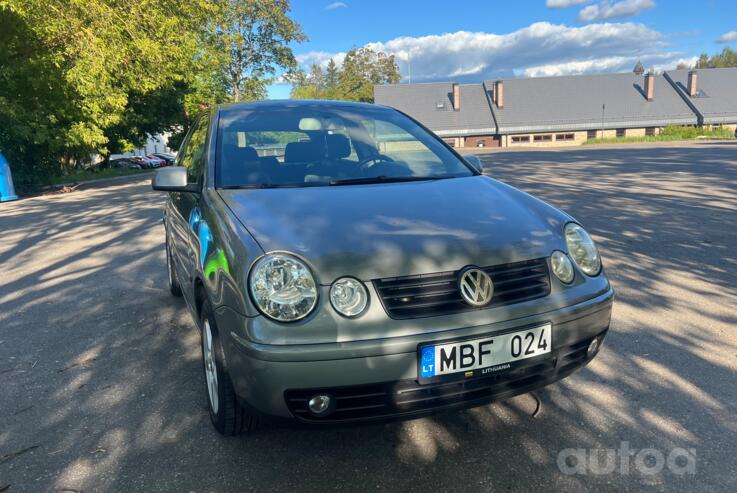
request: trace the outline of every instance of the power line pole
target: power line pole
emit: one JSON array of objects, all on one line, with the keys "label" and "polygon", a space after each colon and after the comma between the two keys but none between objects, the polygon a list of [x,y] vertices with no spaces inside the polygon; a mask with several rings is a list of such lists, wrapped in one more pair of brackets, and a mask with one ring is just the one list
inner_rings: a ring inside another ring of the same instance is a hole
[{"label": "power line pole", "polygon": [[412,77],[411,70],[411,51],[412,50],[408,51],[407,59],[408,65],[408,83],[411,84],[411,75]]}]

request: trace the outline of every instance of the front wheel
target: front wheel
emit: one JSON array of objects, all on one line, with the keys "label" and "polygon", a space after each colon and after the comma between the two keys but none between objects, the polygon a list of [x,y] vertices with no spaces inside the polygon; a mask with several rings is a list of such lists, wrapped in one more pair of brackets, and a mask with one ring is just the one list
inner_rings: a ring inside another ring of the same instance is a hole
[{"label": "front wheel", "polygon": [[201,342],[203,363],[210,417],[213,425],[220,434],[227,435],[234,435],[253,430],[257,427],[257,419],[249,410],[242,406],[238,401],[229,376],[225,368],[225,360],[219,335],[209,302],[205,301],[201,313]]}]

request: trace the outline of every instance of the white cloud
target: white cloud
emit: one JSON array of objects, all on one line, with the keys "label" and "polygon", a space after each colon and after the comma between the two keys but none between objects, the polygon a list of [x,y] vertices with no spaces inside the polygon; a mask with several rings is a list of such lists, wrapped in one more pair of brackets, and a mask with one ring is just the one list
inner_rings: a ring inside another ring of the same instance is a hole
[{"label": "white cloud", "polygon": [[[486,78],[502,77],[556,75],[620,71],[631,71],[638,59],[646,66],[674,66],[686,55],[670,51],[664,35],[642,24],[632,23],[600,23],[574,27],[539,22],[510,33],[500,34],[462,31],[419,37],[401,37],[381,42],[368,43],[367,47],[394,55],[405,81],[411,64],[412,82],[451,80],[462,82],[477,82]],[[330,53],[317,51],[298,55],[298,62],[307,69],[313,61],[324,66],[331,58],[340,64],[346,53]]]},{"label": "white cloud", "polygon": [[333,10],[341,8],[347,8],[348,6],[346,3],[339,1],[328,4],[325,8],[325,10]]},{"label": "white cloud", "polygon": [[582,4],[587,2],[591,0],[546,0],[546,6],[549,8],[565,8],[573,6]]},{"label": "white cloud", "polygon": [[691,57],[681,58],[668,60],[667,63],[660,64],[656,64],[652,67],[657,73],[667,70],[671,70],[675,69],[679,65],[684,65],[690,67],[694,67],[699,58],[698,56],[693,56]]},{"label": "white cloud", "polygon": [[336,64],[340,65],[345,57],[346,53],[344,52],[334,53],[330,53],[323,51],[311,51],[304,54],[299,54],[295,56],[297,61],[303,68],[309,68],[314,62],[323,67],[327,66],[331,58]]},{"label": "white cloud", "polygon": [[[526,77],[577,75],[588,73],[623,72],[631,71],[637,62],[642,60],[638,56],[616,56],[614,57],[605,57],[589,60],[576,61],[557,64],[551,64],[529,67],[519,72]],[[652,68],[656,72],[675,69],[678,64],[694,65],[699,57],[674,58],[672,54],[663,53],[661,54],[653,54],[645,58],[643,64],[648,69]]]},{"label": "white cloud", "polygon": [[637,62],[628,57],[603,57],[597,59],[567,62],[555,64],[550,64],[528,67],[521,71],[520,74],[526,77],[557,76],[566,75],[575,75],[589,73],[626,70],[631,63],[632,67]]},{"label": "white cloud", "polygon": [[717,42],[720,43],[726,43],[737,42],[737,31],[732,31],[725,33],[718,38]]},{"label": "white cloud", "polygon": [[589,22],[593,21],[627,17],[636,15],[645,10],[654,8],[656,3],[652,0],[624,0],[612,2],[608,0],[604,0],[594,5],[590,5],[582,9],[579,13],[578,20],[582,22]]}]

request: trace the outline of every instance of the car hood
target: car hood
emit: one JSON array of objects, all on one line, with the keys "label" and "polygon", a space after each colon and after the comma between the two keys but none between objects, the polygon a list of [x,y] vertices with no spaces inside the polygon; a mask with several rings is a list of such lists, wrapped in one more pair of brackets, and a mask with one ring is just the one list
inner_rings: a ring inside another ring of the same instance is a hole
[{"label": "car hood", "polygon": [[487,266],[549,256],[553,249],[563,248],[562,227],[569,217],[545,203],[500,182],[484,176],[429,181],[325,187],[219,190],[221,197],[266,252],[283,251],[291,252],[309,262],[321,284],[330,284],[335,278],[348,275],[364,280],[457,270],[468,265]]}]

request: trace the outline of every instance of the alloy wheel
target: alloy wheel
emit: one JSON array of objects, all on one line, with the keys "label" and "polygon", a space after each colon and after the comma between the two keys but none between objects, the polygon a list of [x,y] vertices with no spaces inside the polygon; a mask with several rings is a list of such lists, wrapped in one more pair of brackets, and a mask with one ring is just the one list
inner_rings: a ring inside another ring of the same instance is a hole
[{"label": "alloy wheel", "polygon": [[214,414],[218,413],[218,387],[217,370],[214,350],[212,333],[209,321],[205,319],[203,330],[203,354],[205,373],[209,398],[211,407]]}]

